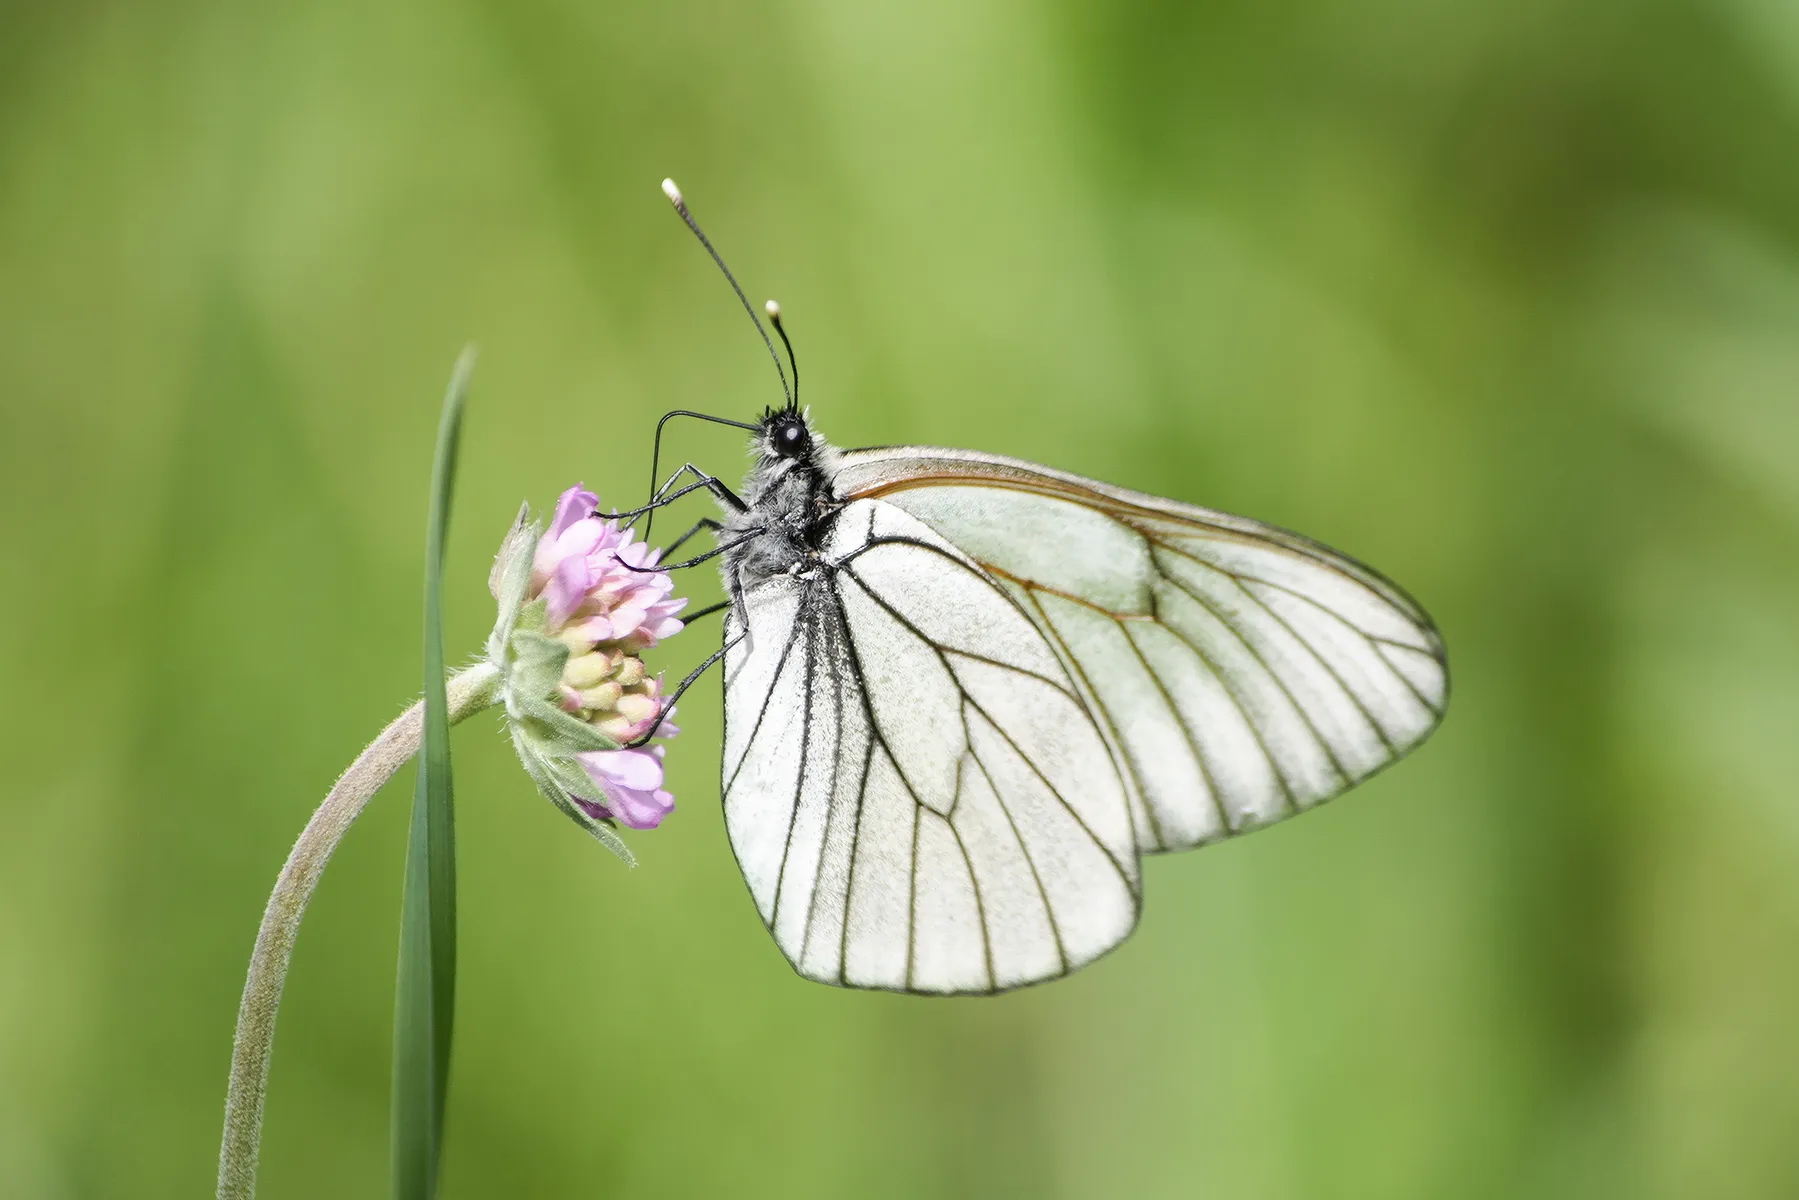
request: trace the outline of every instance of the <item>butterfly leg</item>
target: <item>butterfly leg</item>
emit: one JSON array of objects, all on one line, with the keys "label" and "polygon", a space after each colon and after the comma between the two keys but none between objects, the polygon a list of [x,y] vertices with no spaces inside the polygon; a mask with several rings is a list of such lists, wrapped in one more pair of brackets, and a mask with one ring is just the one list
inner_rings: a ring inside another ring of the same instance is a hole
[{"label": "butterfly leg", "polygon": [[620,747],[626,749],[641,747],[654,737],[667,715],[671,712],[682,696],[704,672],[717,663],[747,635],[742,634],[728,642],[687,675],[662,705],[654,723],[643,735],[624,744]]},{"label": "butterfly leg", "polygon": [[705,475],[689,465],[701,477],[700,484],[712,491],[717,498],[738,513],[748,512],[748,505],[742,500],[726,485],[716,477]]},{"label": "butterfly leg", "polygon": [[740,566],[730,569],[730,578],[729,582],[733,604],[742,622],[744,631],[742,635],[749,653],[754,653],[754,645],[748,618],[748,611]]},{"label": "butterfly leg", "polygon": [[[653,494],[651,503],[639,511],[652,513],[648,526],[653,524],[653,510],[662,500],[660,493],[654,492],[660,459],[660,443],[664,428],[670,420],[680,417],[687,417],[747,430],[753,433],[758,431],[758,426],[687,410],[674,410],[667,413],[658,421],[653,442],[651,480]],[[689,463],[672,475],[668,487],[687,471],[715,486],[714,494],[731,505],[736,512],[746,511],[746,506],[722,484]]]},{"label": "butterfly leg", "polygon": [[655,500],[661,498],[674,488],[679,480],[690,474],[700,478],[704,477],[703,473],[698,471],[692,463],[687,463],[673,472],[667,481],[653,491],[651,499]]},{"label": "butterfly leg", "polygon": [[[637,566],[628,563],[615,554],[614,559],[620,566],[637,573],[655,573],[690,568],[704,563],[725,553],[764,532],[763,526],[739,531],[743,535],[728,543],[723,543],[704,553],[679,563],[658,563],[653,565]],[[690,530],[681,540],[691,535],[696,530]]]},{"label": "butterfly leg", "polygon": [[731,607],[731,601],[722,601],[690,613],[682,614],[683,625],[690,625],[699,619],[727,609]]},{"label": "butterfly leg", "polygon": [[685,542],[703,529],[716,533],[723,528],[722,523],[712,518],[706,517],[699,520],[686,532],[672,542],[667,548],[667,553],[671,554]]},{"label": "butterfly leg", "polygon": [[747,511],[747,506],[716,478],[702,475],[697,481],[670,492],[666,491],[660,493],[647,504],[634,509],[616,511],[610,515],[614,518],[624,518],[633,519],[666,506],[698,490],[709,489],[720,499],[740,511]]},{"label": "butterfly leg", "polygon": [[640,516],[652,511],[658,506],[669,502],[669,494],[684,475],[691,473],[704,479],[704,475],[689,463],[673,472],[668,479],[658,487],[652,479],[652,490],[650,500],[645,506],[622,513],[614,510],[613,518],[625,517],[624,528],[632,528]]},{"label": "butterfly leg", "polygon": [[691,463],[687,463],[673,472],[661,486],[653,491],[650,502],[651,505],[663,503],[679,482],[685,476],[692,474],[702,487],[708,476]]},{"label": "butterfly leg", "polygon": [[[639,516],[650,513],[650,520],[646,522],[645,533],[646,541],[652,527],[655,511],[693,492],[703,489],[708,490],[722,503],[737,513],[748,512],[748,506],[720,480],[703,472],[689,463],[674,474],[666,485],[645,505],[635,509],[612,513],[613,518],[624,518],[629,526]],[[696,481],[671,491],[666,490],[685,472],[691,472],[697,477]]]}]

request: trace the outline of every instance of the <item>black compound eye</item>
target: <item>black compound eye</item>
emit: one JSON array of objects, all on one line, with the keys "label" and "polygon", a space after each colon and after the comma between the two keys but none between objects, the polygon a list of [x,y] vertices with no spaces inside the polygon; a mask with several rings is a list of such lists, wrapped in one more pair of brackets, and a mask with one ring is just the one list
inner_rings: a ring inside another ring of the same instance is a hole
[{"label": "black compound eye", "polygon": [[787,421],[777,425],[772,432],[772,445],[776,453],[783,457],[799,457],[809,450],[809,436],[803,424],[796,421]]}]

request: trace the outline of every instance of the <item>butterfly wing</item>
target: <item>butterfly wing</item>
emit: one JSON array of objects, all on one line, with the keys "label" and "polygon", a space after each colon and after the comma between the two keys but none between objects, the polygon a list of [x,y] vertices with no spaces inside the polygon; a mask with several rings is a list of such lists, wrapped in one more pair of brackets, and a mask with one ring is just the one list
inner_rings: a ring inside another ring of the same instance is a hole
[{"label": "butterfly wing", "polygon": [[1299,535],[1227,514],[1163,499],[1003,457],[934,448],[877,448],[846,453],[833,483],[839,497],[878,500],[908,512],[964,554],[1007,591],[1056,651],[1124,772],[1140,849],[1150,852],[1188,848],[1285,818],[1343,792],[1416,747],[1440,721],[1449,695],[1444,643],[1426,613],[1393,583],[1360,563]]},{"label": "butterfly wing", "polygon": [[995,991],[1060,975],[1102,954],[1127,936],[1137,917],[1139,876],[1128,784],[1074,679],[1045,634],[1001,583],[919,520],[883,501],[864,500],[840,511],[824,548],[830,571],[760,579],[728,620],[723,788],[727,832],[760,914],[799,973],[826,983],[940,993]]}]

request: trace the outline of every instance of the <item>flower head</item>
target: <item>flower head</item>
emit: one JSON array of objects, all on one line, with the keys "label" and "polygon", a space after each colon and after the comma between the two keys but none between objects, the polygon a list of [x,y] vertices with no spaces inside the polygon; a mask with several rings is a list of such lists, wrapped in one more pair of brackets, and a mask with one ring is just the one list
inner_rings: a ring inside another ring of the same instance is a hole
[{"label": "flower head", "polygon": [[624,849],[610,829],[613,821],[637,829],[655,828],[674,807],[673,796],[663,788],[662,746],[631,746],[649,737],[665,739],[678,732],[665,705],[660,677],[647,672],[640,653],[683,629],[678,614],[688,602],[674,596],[671,576],[657,568],[660,554],[635,538],[634,530],[597,515],[598,498],[578,485],[562,494],[548,529],[539,533],[522,512],[496,563],[492,586],[500,607],[499,621],[489,641],[489,657],[502,670],[502,690],[520,758],[546,795],[618,852]]}]

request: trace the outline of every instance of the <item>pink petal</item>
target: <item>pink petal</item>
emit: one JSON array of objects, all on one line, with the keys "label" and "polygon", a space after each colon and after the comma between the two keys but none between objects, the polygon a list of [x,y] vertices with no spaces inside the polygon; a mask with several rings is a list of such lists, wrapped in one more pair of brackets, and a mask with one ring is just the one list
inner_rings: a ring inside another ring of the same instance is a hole
[{"label": "pink petal", "polygon": [[644,830],[657,828],[675,806],[674,797],[666,790],[658,789],[652,792],[630,791],[621,793],[614,809],[615,818],[630,828]]},{"label": "pink petal", "polygon": [[596,643],[614,640],[619,636],[614,631],[611,619],[604,615],[595,615],[584,619],[574,628],[580,637],[588,641]]},{"label": "pink petal", "polygon": [[685,608],[687,604],[687,598],[670,599],[666,598],[658,600],[650,606],[645,618],[646,623],[654,624],[668,620]]},{"label": "pink petal", "polygon": [[586,561],[578,556],[564,559],[556,565],[543,591],[547,603],[547,626],[553,630],[562,626],[585,599],[589,578]]},{"label": "pink petal", "polygon": [[603,805],[595,804],[577,797],[574,802],[593,819],[614,819],[632,829],[655,829],[674,808],[674,797],[666,791],[658,789],[654,791],[620,791],[611,803]]},{"label": "pink petal", "polygon": [[546,534],[539,542],[534,558],[533,568],[536,576],[547,579],[566,558],[586,555],[597,545],[604,531],[602,523],[591,520],[584,520],[576,522],[554,535]]},{"label": "pink petal", "polygon": [[627,789],[652,790],[660,786],[663,779],[662,765],[658,757],[641,749],[626,749],[614,751],[584,752],[577,755],[577,759],[595,782],[609,789],[614,786]]},{"label": "pink petal", "polygon": [[673,588],[673,580],[666,573],[638,577],[638,591],[652,603],[659,603],[666,599]]},{"label": "pink petal", "polygon": [[582,485],[578,484],[564,492],[559,499],[547,536],[552,541],[572,525],[593,515],[597,507],[598,499],[596,495],[584,489]]},{"label": "pink petal", "polygon": [[610,616],[613,637],[620,639],[627,637],[643,623],[646,613],[643,608],[633,607],[621,607],[614,610]]},{"label": "pink petal", "polygon": [[604,523],[590,518],[575,523],[566,529],[551,542],[551,554],[557,561],[566,556],[593,556],[610,553],[607,544],[607,529]]},{"label": "pink petal", "polygon": [[591,816],[613,818],[634,829],[655,829],[674,807],[674,796],[662,788],[662,747],[651,750],[637,749],[603,752],[585,752],[575,757],[604,792],[608,801],[603,806],[580,800],[580,806]]}]

